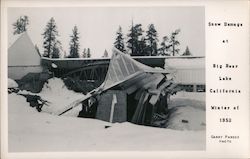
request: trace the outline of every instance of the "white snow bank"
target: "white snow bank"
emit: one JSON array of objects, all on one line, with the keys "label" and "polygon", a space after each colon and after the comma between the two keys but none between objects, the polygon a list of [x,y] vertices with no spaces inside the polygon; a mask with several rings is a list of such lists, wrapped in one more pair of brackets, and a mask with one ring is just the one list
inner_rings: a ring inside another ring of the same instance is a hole
[{"label": "white snow bank", "polygon": [[171,96],[171,99],[168,107],[170,110],[168,125],[168,129],[169,128],[177,130],[205,130],[206,126],[206,114],[205,109],[206,111],[205,100],[205,93],[185,92],[179,92],[175,95]]},{"label": "white snow bank", "polygon": [[9,152],[27,152],[72,151],[101,151],[105,150],[109,151],[126,150],[130,151],[143,150],[205,150],[205,131],[180,131],[168,129],[141,126],[129,123],[113,124],[110,128],[106,129],[104,128],[108,123],[100,120],[68,117],[51,115],[47,113],[38,113],[35,108],[31,108],[24,97],[14,94],[9,94],[8,99],[9,103],[8,107],[9,113],[9,137]]},{"label": "white snow bank", "polygon": [[18,85],[15,81],[15,80],[8,78],[8,88],[17,88],[18,86]]},{"label": "white snow bank", "polygon": [[[18,95],[14,93],[8,95],[9,98],[8,103],[9,101],[8,105],[9,105],[8,113],[12,115],[17,115],[18,117],[19,113],[22,114],[22,113],[26,114],[29,113],[27,114],[32,114],[37,112],[37,110],[31,107],[30,107],[28,102],[26,102],[26,98],[20,95]],[[9,117],[9,120],[16,120],[14,119]]]},{"label": "white snow bank", "polygon": [[179,98],[186,99],[192,99],[200,101],[205,101],[205,92],[192,92],[180,91],[178,92],[174,95],[171,96],[171,99]]},{"label": "white snow bank", "polygon": [[170,114],[168,124],[168,128],[176,130],[205,130],[206,126],[205,110],[199,109],[189,106],[180,106],[182,107],[177,107],[173,108],[171,113]]},{"label": "white snow bank", "polygon": [[[62,79],[58,78],[52,78],[48,80],[48,83],[45,83],[40,93],[36,94],[37,95],[41,96],[42,99],[49,101],[48,106],[43,106],[42,111],[49,113],[56,114],[57,114],[62,111],[63,107],[64,108],[76,100],[83,97],[84,95],[80,93],[77,93],[71,90],[68,90],[64,83]],[[80,109],[74,109],[78,112],[69,113],[71,114],[68,113],[69,116],[77,116],[79,112],[81,107],[78,108]],[[31,94],[35,94],[27,91],[26,91],[22,91],[19,93]]]}]

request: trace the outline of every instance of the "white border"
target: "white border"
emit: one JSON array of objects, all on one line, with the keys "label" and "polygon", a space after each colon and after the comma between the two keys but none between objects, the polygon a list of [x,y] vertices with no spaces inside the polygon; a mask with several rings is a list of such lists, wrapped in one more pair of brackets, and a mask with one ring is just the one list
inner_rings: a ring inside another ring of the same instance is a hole
[{"label": "white border", "polygon": [[[1,143],[4,143],[1,147],[1,152],[2,158],[24,158],[22,159],[31,158],[95,158],[118,158],[116,157],[123,158],[163,158],[192,158],[217,157],[215,158],[236,157],[247,157],[249,154],[236,154],[238,153],[228,155],[222,152],[213,153],[206,151],[154,151],[150,152],[146,151],[141,152],[137,151],[108,152],[64,152],[20,153],[8,153],[8,140],[8,126],[7,121],[8,117],[7,104],[7,64],[7,32],[7,7],[119,7],[117,6],[126,7],[146,7],[181,6],[205,6],[205,8],[219,4],[225,4],[244,3],[248,4],[249,9],[249,1],[222,1],[218,2],[214,1],[173,1],[155,0],[157,1],[149,0],[140,0],[134,1],[130,0],[126,1],[104,0],[97,0],[89,1],[91,0],[79,1],[61,1],[57,0],[51,1],[20,1],[10,1],[1,1],[1,34],[2,32],[1,41],[1,105],[1,134]],[[206,116],[208,122],[208,113]],[[204,23],[207,24],[207,19]],[[207,34],[206,36],[206,42],[207,40]],[[247,129],[249,133],[249,128],[247,128]],[[207,54],[207,47],[206,52]]]}]

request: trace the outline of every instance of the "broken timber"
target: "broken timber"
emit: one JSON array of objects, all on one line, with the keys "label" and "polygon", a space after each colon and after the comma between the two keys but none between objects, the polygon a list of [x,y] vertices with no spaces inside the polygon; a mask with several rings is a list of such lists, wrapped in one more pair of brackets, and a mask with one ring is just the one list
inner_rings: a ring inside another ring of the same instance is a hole
[{"label": "broken timber", "polygon": [[[167,97],[166,93],[167,94],[172,94],[174,89],[176,86],[171,79],[169,79],[167,75],[173,73],[173,70],[156,69],[145,65],[138,62],[131,58],[130,56],[123,53],[116,49],[113,49],[113,54],[109,64],[108,71],[106,75],[105,79],[102,85],[96,89],[90,92],[85,96],[75,101],[60,111],[58,115],[61,115],[81,105],[81,103],[92,98],[96,98],[101,96],[109,90],[121,90],[128,95],[135,93],[134,100],[139,102],[135,105],[135,111],[131,120],[132,122],[141,124],[150,123],[154,112],[154,107],[159,101],[161,96]],[[112,120],[111,122],[122,121],[126,118],[121,120],[117,119],[113,121],[113,117],[116,112],[116,108],[110,106],[106,106],[97,108],[97,117],[99,112],[100,114],[101,109],[108,109],[107,117],[100,117],[101,120],[110,121],[111,118]],[[119,108],[118,103],[114,106]],[[124,107],[131,107],[129,104]]]}]

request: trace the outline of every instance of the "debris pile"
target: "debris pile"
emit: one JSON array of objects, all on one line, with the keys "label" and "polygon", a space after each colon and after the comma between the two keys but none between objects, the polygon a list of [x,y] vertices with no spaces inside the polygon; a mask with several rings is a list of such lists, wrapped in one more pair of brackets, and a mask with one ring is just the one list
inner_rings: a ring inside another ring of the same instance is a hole
[{"label": "debris pile", "polygon": [[168,103],[171,95],[175,93],[178,89],[177,84],[174,83],[172,74],[173,70],[156,69],[145,65],[136,61],[129,56],[116,49],[114,49],[105,80],[101,86],[90,92],[84,97],[74,102],[70,105],[64,108],[59,115],[63,114],[74,109],[75,107],[82,106],[82,110],[79,116],[95,118],[113,123],[116,122],[124,122],[129,121],[136,124],[163,127],[166,121],[168,109]]}]

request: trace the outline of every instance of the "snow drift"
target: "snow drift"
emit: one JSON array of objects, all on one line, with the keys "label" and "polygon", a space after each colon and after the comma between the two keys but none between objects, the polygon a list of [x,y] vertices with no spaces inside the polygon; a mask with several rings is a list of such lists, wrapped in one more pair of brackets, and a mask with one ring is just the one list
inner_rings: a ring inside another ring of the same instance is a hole
[{"label": "snow drift", "polygon": [[18,85],[15,81],[15,80],[8,78],[8,88],[17,88],[18,86]]},{"label": "snow drift", "polygon": [[[45,83],[40,93],[38,93],[35,95],[38,95],[43,99],[48,101],[49,102],[48,106],[43,106],[42,111],[53,114],[58,114],[61,110],[63,108],[67,105],[68,105],[74,101],[84,96],[82,93],[77,93],[71,90],[68,90],[64,83],[62,79],[58,78],[50,78],[47,83]],[[78,110],[72,111],[65,115],[77,116],[81,108],[80,106]],[[20,93],[28,94],[36,94],[27,91],[20,91]]]},{"label": "snow drift", "polygon": [[121,151],[160,150],[205,150],[205,131],[180,131],[176,130],[150,127],[137,125],[126,122],[113,124],[110,128],[105,129],[105,125],[111,125],[108,123],[100,120],[60,116],[54,116],[44,112],[38,113],[35,109],[31,108],[24,97],[17,95],[13,93],[8,95],[9,101],[9,152],[28,152],[73,151]]},{"label": "snow drift", "polygon": [[[44,106],[43,111],[39,113],[34,108],[30,107],[25,97],[13,93],[8,95],[9,127],[9,152],[34,152],[57,151],[122,151],[159,150],[205,150],[205,108],[204,101],[199,101],[192,99],[188,99],[187,95],[183,97],[183,94],[178,94],[172,98],[172,101],[169,107],[172,111],[169,120],[167,129],[136,125],[128,122],[111,124],[106,122],[94,119],[79,118],[64,116],[58,116],[52,115],[65,106],[84,95],[80,93],[76,93],[67,89],[62,80],[54,77],[47,82],[40,93],[36,94],[49,101],[49,106]],[[72,115],[77,115],[80,110],[76,110]],[[27,91],[19,91],[22,93],[31,93]],[[108,125],[112,125],[107,129],[104,127]],[[183,123],[182,120],[188,121],[188,123]]]}]

